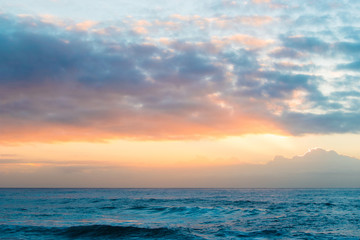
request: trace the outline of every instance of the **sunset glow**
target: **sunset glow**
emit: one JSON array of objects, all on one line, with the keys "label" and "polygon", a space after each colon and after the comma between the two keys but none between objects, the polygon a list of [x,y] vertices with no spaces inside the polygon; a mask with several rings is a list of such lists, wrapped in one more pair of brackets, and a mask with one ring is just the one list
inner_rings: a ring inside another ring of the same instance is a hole
[{"label": "sunset glow", "polygon": [[160,187],[164,186],[209,187],[229,187],[238,186],[229,178],[238,176],[230,167],[266,165],[279,155],[287,159],[305,154],[308,149],[323,149],[359,159],[360,125],[360,59],[359,16],[360,1],[299,1],[265,0],[239,1],[220,0],[198,1],[98,1],[38,0],[30,4],[22,0],[0,1],[0,141],[0,187],[45,187],[49,186],[72,187]]}]

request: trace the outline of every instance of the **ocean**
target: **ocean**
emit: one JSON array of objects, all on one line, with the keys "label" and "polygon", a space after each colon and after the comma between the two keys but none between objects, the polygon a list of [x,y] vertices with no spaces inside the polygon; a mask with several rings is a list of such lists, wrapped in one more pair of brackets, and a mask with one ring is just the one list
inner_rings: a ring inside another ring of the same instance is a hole
[{"label": "ocean", "polygon": [[36,240],[49,239],[360,239],[360,189],[0,189],[0,239],[16,240],[23,239],[32,239]]}]

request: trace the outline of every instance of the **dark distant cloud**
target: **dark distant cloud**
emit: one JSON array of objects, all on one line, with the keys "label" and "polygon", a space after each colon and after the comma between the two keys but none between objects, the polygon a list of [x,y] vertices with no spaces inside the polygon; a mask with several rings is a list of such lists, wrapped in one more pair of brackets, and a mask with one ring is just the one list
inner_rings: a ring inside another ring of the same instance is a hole
[{"label": "dark distant cloud", "polygon": [[6,154],[0,154],[0,157],[15,157],[19,155],[16,154],[4,153]]},{"label": "dark distant cloud", "polygon": [[[287,158],[278,156],[264,164],[248,164],[192,167],[164,167],[160,168],[150,167],[131,167],[111,165],[105,162],[99,164],[89,162],[81,164],[74,162],[49,162],[46,164],[32,161],[33,165],[16,166],[12,165],[4,171],[4,164],[0,170],[0,187],[223,187],[253,187],[262,188],[266,187],[273,188],[299,188],[354,187],[359,187],[360,177],[360,160],[339,154],[334,151],[326,151],[322,149],[313,149],[304,155]],[[25,168],[27,171],[18,171]]]},{"label": "dark distant cloud", "polygon": [[18,159],[14,159],[8,158],[10,159],[4,158],[0,158],[0,164],[12,164],[23,163],[23,161]]}]

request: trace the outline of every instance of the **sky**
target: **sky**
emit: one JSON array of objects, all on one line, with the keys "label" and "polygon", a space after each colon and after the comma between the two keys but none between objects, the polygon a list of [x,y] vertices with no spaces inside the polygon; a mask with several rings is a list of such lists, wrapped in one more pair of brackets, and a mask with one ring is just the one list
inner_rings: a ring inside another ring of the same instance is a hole
[{"label": "sky", "polygon": [[[262,187],[266,181],[247,179],[247,183],[235,184],[243,171],[230,171],[249,165],[256,166],[252,172],[281,171],[276,169],[259,170],[281,155],[284,163],[313,149],[325,149],[323,157],[327,157],[329,152],[335,151],[339,159],[360,159],[360,151],[357,145],[360,140],[360,1],[347,1],[215,0],[196,1],[184,0],[125,1],[65,0],[17,0],[8,1],[0,0],[0,171],[1,187],[164,187],[237,187]],[[285,182],[291,179],[291,175],[281,179]],[[270,186],[284,186],[277,181]],[[309,161],[304,161],[310,166],[317,165]],[[225,181],[227,175],[234,177]],[[299,181],[293,186],[302,186]]]}]

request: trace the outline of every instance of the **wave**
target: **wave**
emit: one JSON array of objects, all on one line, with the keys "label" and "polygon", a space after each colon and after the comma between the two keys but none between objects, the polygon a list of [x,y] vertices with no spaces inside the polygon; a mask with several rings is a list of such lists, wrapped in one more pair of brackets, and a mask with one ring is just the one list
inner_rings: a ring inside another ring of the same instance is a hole
[{"label": "wave", "polygon": [[187,206],[163,206],[165,207],[159,206],[150,206],[140,205],[136,205],[128,208],[129,210],[140,211],[144,211],[153,213],[172,214],[181,214],[192,215],[201,214],[212,213],[217,212],[217,209],[213,207],[201,207],[191,206],[193,207]]},{"label": "wave", "polygon": [[236,200],[234,201],[228,201],[227,204],[230,205],[236,206],[239,207],[253,206],[262,205],[266,205],[270,203],[267,201],[262,201],[246,200]]},{"label": "wave", "polygon": [[88,226],[76,226],[70,227],[60,231],[60,234],[70,237],[128,237],[157,238],[178,238],[180,233],[176,230],[165,228],[143,228],[131,226],[122,226],[100,225],[92,225]]},{"label": "wave", "polygon": [[333,207],[337,205],[329,202],[323,202],[319,203],[315,202],[298,202],[297,205],[302,206],[318,206]]},{"label": "wave", "polygon": [[164,227],[155,228],[151,228],[132,226],[123,226],[101,225],[86,225],[82,226],[60,227],[52,227],[30,226],[20,226],[0,225],[0,233],[20,233],[24,234],[28,236],[37,236],[41,235],[54,236],[62,237],[68,239],[90,238],[92,239],[96,238],[97,239],[127,239],[131,238],[150,239],[193,239],[190,235],[184,233],[182,229],[172,229]]},{"label": "wave", "polygon": [[100,207],[100,209],[105,210],[112,210],[117,208],[114,206],[102,206],[104,207]]}]

